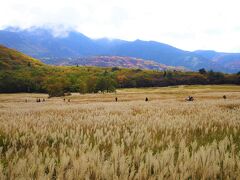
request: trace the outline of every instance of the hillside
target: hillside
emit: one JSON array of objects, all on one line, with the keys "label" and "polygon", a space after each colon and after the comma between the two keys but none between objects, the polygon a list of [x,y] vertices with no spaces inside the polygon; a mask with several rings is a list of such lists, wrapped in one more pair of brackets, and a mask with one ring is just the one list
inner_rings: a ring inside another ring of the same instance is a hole
[{"label": "hillside", "polygon": [[141,41],[143,40],[129,41],[114,39],[110,40],[105,38],[101,39],[92,39],[78,32],[72,31],[67,34],[69,35],[59,36],[55,36],[53,32],[49,29],[33,28],[34,29],[22,30],[5,29],[0,31],[0,43],[8,47],[13,48],[38,59],[48,59],[48,63],[54,64],[50,60],[55,61],[56,59],[69,58],[76,58],[90,56],[111,56],[132,57],[152,60],[158,63],[167,65],[168,66],[183,66],[188,69],[197,70],[201,68],[210,69],[226,72],[237,72],[235,64],[238,64],[239,60],[234,58],[236,62],[230,65],[226,64],[226,67],[222,68],[221,62],[212,61],[212,59],[205,57],[200,54],[193,52],[185,51],[163,43],[152,41]]},{"label": "hillside", "polygon": [[[25,92],[38,92],[47,93],[51,96],[61,96],[68,92],[92,93],[105,92],[114,92],[116,88],[150,87],[154,87],[193,84],[240,84],[240,75],[236,74],[225,74],[211,71],[200,74],[196,72],[187,72],[167,70],[163,71],[149,70],[108,67],[78,66],[49,66],[42,63],[37,60],[11,49],[1,46],[0,51],[0,93]],[[117,61],[119,59],[123,62],[129,60],[119,57],[115,57]],[[134,59],[137,62],[142,60]],[[114,61],[111,57],[110,62]],[[101,58],[108,59],[105,56]],[[93,58],[93,62],[97,59]]]},{"label": "hillside", "polygon": [[51,58],[50,61],[48,58],[44,59],[42,59],[42,62],[49,64],[58,65],[75,65],[88,66],[109,67],[130,68],[141,69],[158,70],[162,71],[165,70],[169,70],[186,71],[187,69],[183,67],[179,67],[169,66],[155,62],[155,61],[141,59],[141,58],[124,57],[114,56],[92,56],[94,57],[90,57],[70,58],[54,58],[56,59]]},{"label": "hillside", "polygon": [[43,66],[44,64],[41,62],[35,59],[17,51],[12,49],[7,48],[1,45],[0,46],[0,70],[3,69],[1,70],[11,69],[15,69],[28,66],[35,67],[39,66]]}]

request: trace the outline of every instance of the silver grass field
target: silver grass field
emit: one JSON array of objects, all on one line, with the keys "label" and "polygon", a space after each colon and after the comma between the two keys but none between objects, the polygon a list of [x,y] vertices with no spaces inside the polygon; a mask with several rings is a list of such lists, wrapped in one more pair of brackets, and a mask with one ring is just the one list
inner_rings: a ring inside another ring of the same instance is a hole
[{"label": "silver grass field", "polygon": [[[61,97],[48,99],[46,94],[0,94],[0,179],[50,179],[77,179],[137,179],[141,180],[148,179],[240,179],[240,86],[180,86],[163,88],[129,89],[118,90],[116,94],[87,94],[83,95],[77,94],[67,97],[65,103]],[[196,99],[192,102],[188,102],[184,100],[190,94]],[[45,98],[46,102],[36,103],[36,98]],[[223,95],[227,95],[227,99],[222,99]],[[149,101],[145,103],[145,97],[148,97]],[[115,102],[115,97],[118,97],[118,102]],[[68,98],[72,101],[67,102]]]}]

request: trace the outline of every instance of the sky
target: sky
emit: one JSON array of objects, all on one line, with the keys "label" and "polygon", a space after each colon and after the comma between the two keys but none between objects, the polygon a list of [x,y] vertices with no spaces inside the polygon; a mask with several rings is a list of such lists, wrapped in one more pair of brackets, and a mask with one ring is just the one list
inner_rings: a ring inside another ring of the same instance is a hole
[{"label": "sky", "polygon": [[100,38],[104,37],[131,40],[139,39],[144,40],[152,40],[168,44],[189,51],[201,49],[209,49],[218,51],[233,52],[240,52],[240,0],[6,0],[8,1],[1,0],[0,13],[0,28],[2,29],[12,25],[24,29],[34,26],[41,27],[52,27],[58,36],[69,30],[76,30],[92,38]]}]

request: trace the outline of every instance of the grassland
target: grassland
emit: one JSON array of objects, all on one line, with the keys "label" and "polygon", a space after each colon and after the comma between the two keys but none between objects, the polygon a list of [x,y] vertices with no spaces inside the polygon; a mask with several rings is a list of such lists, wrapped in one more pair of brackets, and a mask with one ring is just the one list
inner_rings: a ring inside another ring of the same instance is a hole
[{"label": "grassland", "polygon": [[[64,102],[62,98],[55,98],[47,99],[47,94],[0,94],[0,179],[240,179],[240,86],[229,86],[179,86],[160,88],[132,89],[122,89],[112,94],[75,94],[64,98],[72,100]],[[193,96],[196,100],[192,102],[183,101],[189,95]],[[36,98],[45,98],[46,102],[36,103]],[[148,102],[143,101],[146,97],[150,98]],[[227,96],[226,100],[222,99],[223,94]],[[115,102],[115,97],[118,97],[118,102]]]}]

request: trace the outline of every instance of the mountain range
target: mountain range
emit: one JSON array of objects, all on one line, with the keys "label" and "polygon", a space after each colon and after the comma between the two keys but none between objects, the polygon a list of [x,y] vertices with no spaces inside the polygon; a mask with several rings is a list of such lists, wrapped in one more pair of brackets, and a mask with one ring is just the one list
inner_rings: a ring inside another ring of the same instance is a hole
[{"label": "mountain range", "polygon": [[[240,71],[240,53],[226,53],[207,50],[200,50],[191,52],[179,49],[175,47],[162,43],[154,41],[141,41],[143,40],[128,41],[117,39],[109,39],[105,38],[99,39],[92,39],[76,31],[70,31],[66,34],[56,36],[51,29],[39,28],[33,28],[22,30],[15,28],[9,28],[0,30],[0,44],[17,50],[28,55],[41,60],[50,64],[61,64],[63,59],[65,59],[65,64],[72,65],[78,64],[81,65],[83,59],[93,62],[92,59],[98,59],[98,62],[103,60],[116,59],[116,57],[134,58],[143,60],[147,60],[168,66],[180,66],[195,71],[201,68],[205,68],[205,69],[230,73],[234,73]],[[117,66],[117,63],[112,62],[112,66]],[[67,62],[68,58],[72,61]]]}]

